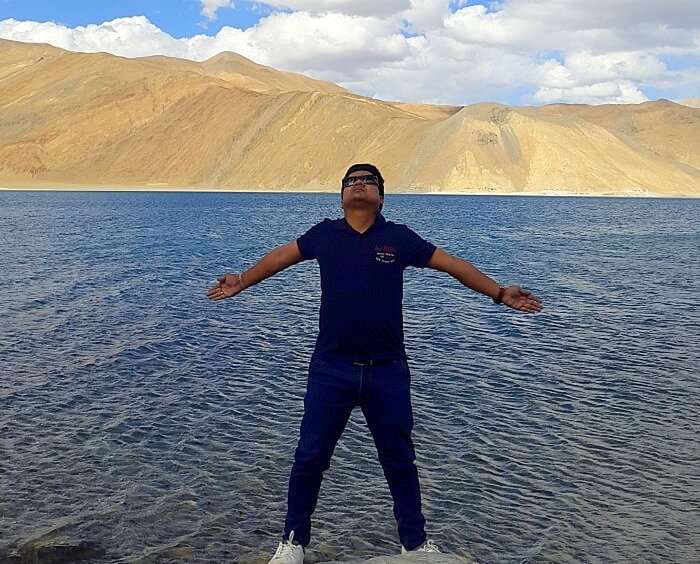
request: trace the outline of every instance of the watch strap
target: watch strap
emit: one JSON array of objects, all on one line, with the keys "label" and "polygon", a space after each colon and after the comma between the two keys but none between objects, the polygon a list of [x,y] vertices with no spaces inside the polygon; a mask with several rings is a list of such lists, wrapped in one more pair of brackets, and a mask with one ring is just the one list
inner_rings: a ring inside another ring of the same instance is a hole
[{"label": "watch strap", "polygon": [[494,303],[497,304],[501,304],[505,292],[505,288],[503,287],[499,287],[499,291],[497,296],[492,298]]}]

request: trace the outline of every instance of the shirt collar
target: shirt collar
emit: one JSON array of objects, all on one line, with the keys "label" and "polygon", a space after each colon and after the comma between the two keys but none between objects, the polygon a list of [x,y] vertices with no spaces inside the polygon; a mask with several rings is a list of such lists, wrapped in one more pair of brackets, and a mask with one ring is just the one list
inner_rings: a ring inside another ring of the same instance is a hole
[{"label": "shirt collar", "polygon": [[360,233],[351,227],[346,221],[345,217],[341,218],[337,221],[337,228],[341,230],[348,231],[355,234],[362,235],[367,235],[369,232],[382,226],[387,222],[381,213],[376,214],[375,221],[364,233]]}]

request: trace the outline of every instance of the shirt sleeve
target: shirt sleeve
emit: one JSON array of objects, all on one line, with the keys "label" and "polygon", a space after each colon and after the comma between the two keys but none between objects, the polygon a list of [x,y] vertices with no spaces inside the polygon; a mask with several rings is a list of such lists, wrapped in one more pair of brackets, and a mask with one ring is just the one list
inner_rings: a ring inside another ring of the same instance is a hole
[{"label": "shirt sleeve", "polygon": [[322,231],[323,233],[325,220],[312,227],[297,239],[297,244],[303,260],[309,260],[318,258],[320,244],[323,240]]},{"label": "shirt sleeve", "polygon": [[412,266],[422,268],[426,267],[437,247],[433,244],[425,240],[412,230],[406,226],[406,262],[407,266]]}]

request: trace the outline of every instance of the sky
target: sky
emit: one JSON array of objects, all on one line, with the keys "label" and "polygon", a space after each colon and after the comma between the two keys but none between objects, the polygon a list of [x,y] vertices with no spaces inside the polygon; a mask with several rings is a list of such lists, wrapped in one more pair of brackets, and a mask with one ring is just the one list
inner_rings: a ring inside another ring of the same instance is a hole
[{"label": "sky", "polygon": [[488,101],[512,105],[539,105],[551,103],[635,103],[662,98],[677,100],[700,97],[700,0],[506,0],[483,3],[460,0],[274,0],[262,3],[248,0],[102,0],[0,0],[0,38],[29,42],[45,42],[68,50],[90,52],[103,51],[127,57],[159,54],[202,61],[224,51],[234,51],[258,63],[334,82],[360,94],[385,100],[462,105]]}]

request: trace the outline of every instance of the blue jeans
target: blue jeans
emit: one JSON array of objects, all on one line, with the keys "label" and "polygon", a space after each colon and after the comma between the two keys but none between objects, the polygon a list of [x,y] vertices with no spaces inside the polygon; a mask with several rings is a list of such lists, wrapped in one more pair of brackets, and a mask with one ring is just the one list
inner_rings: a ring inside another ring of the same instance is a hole
[{"label": "blue jeans", "polygon": [[410,393],[410,372],[407,362],[403,359],[372,365],[358,364],[351,361],[314,355],[311,360],[299,440],[289,481],[288,504],[283,540],[287,539],[290,532],[294,530],[294,540],[306,547],[310,542],[311,516],[315,509],[324,472],[328,469],[337,442],[344,430],[354,406],[360,406],[376,445],[378,456],[394,502],[393,508],[401,544],[409,551],[426,541],[425,520],[421,511],[420,489],[411,434],[413,421]]}]

